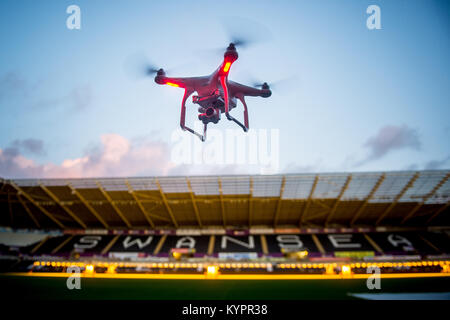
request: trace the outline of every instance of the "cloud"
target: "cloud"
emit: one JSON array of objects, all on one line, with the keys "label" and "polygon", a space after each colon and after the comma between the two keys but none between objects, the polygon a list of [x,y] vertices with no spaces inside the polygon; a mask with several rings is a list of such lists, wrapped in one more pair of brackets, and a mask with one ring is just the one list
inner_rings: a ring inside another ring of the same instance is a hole
[{"label": "cloud", "polygon": [[21,140],[17,139],[12,142],[12,147],[16,149],[17,149],[17,151],[21,150],[26,153],[37,155],[45,155],[44,142],[39,139],[29,138]]},{"label": "cloud", "polygon": [[36,152],[40,150],[37,141],[30,142],[31,139],[17,140],[12,144],[17,146],[0,149],[0,178],[75,178],[106,177],[147,176],[220,175],[272,173],[269,169],[261,165],[241,164],[217,164],[211,163],[193,164],[184,164],[172,162],[170,144],[155,140],[155,134],[144,137],[135,138],[130,140],[118,134],[102,134],[99,143],[86,149],[83,156],[65,159],[59,164],[50,163],[40,164],[24,155],[26,147]]},{"label": "cloud", "polygon": [[447,157],[441,160],[432,160],[426,163],[425,165],[425,169],[428,170],[443,169],[448,168],[448,164],[450,159],[450,156],[447,156]]},{"label": "cloud", "polygon": [[419,165],[415,163],[408,165],[403,168],[405,170],[410,171],[414,171],[419,170]]},{"label": "cloud", "polygon": [[33,104],[33,108],[46,108],[58,106],[65,106],[69,109],[73,111],[81,111],[86,109],[91,103],[93,99],[93,93],[92,88],[88,85],[84,85],[82,86],[78,86],[72,89],[71,91],[64,95],[56,98],[46,99],[42,99]]},{"label": "cloud", "polygon": [[23,96],[21,97],[27,96],[30,89],[29,83],[19,74],[15,72],[9,72],[5,74],[0,78],[0,102],[6,99],[17,96]]},{"label": "cloud", "polygon": [[358,166],[370,161],[379,159],[385,156],[390,152],[401,149],[408,149],[421,150],[421,143],[418,131],[405,125],[399,126],[388,125],[381,128],[376,135],[368,139],[364,146],[369,149],[369,154],[366,159],[356,164]]},{"label": "cloud", "polygon": [[59,165],[51,163],[39,164],[32,160],[25,157],[13,148],[0,149],[0,176],[6,178],[72,178],[95,177],[162,175],[167,175],[170,170],[173,166],[170,162],[170,153],[167,144],[147,138],[137,141],[131,141],[117,134],[105,134],[101,136],[101,145],[97,148],[93,148],[90,152],[79,158],[66,159]]},{"label": "cloud", "polygon": [[234,164],[225,165],[211,164],[190,164],[188,165],[184,164],[174,166],[168,171],[168,175],[173,176],[198,175],[244,175],[259,174],[265,169],[260,166],[256,165]]},{"label": "cloud", "polygon": [[25,99],[26,103],[24,104],[36,109],[47,108],[58,106],[63,106],[74,111],[85,110],[92,102],[94,96],[92,88],[90,85],[78,85],[65,94],[58,97],[36,99],[35,96],[39,93],[38,90],[42,85],[42,80],[33,84],[31,83],[19,73],[11,71],[0,77],[0,102],[12,99]]},{"label": "cloud", "polygon": [[284,168],[283,173],[305,173],[318,172],[320,168],[322,161],[321,159],[316,162],[316,163],[308,165],[302,165],[292,162],[290,163]]},{"label": "cloud", "polygon": [[91,103],[93,99],[93,95],[92,88],[88,85],[84,85],[86,86],[80,86],[75,88],[70,92],[66,98],[70,101],[72,109],[76,111],[80,111],[86,109]]}]

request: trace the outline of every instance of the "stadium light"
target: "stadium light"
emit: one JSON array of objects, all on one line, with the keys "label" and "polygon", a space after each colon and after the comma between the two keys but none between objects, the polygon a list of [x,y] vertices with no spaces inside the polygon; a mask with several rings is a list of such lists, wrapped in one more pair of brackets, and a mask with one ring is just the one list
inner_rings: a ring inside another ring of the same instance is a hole
[{"label": "stadium light", "polygon": [[181,258],[181,253],[179,252],[173,252],[172,254],[175,259],[178,260]]},{"label": "stadium light", "polygon": [[342,275],[350,275],[352,274],[351,269],[351,267],[347,265],[343,265],[341,268],[341,271]]},{"label": "stadium light", "polygon": [[305,259],[308,255],[308,251],[306,250],[302,251],[298,251],[297,254],[298,259]]},{"label": "stadium light", "polygon": [[207,269],[207,276],[209,277],[213,277],[217,276],[218,272],[218,267],[216,266],[208,266]]},{"label": "stadium light", "polygon": [[333,265],[329,264],[327,264],[326,267],[326,274],[335,274],[334,268]]},{"label": "stadium light", "polygon": [[107,273],[111,273],[109,274],[115,273],[116,266],[112,265],[110,265],[109,267],[108,265],[107,272]]},{"label": "stadium light", "polygon": [[92,265],[86,265],[85,270],[85,272],[90,274],[94,273],[94,266]]}]

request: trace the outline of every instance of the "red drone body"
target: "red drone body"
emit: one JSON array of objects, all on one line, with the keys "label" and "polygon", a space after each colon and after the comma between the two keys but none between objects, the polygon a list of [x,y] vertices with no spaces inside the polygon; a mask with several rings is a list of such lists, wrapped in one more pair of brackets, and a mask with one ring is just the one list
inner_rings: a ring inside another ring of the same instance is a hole
[{"label": "red drone body", "polygon": [[[162,85],[167,85],[182,88],[185,90],[182,101],[180,123],[181,128],[190,132],[198,136],[202,142],[206,140],[207,125],[211,122],[216,123],[220,120],[221,114],[225,113],[227,119],[236,123],[247,133],[249,127],[248,112],[245,100],[245,96],[258,96],[266,98],[271,96],[271,91],[267,83],[263,83],[260,89],[241,84],[228,80],[228,75],[232,64],[239,58],[234,44],[230,43],[224,54],[224,59],[221,65],[210,76],[192,77],[179,77],[177,78],[167,77],[163,69],[156,70],[155,83]],[[199,95],[193,96],[193,103],[199,105],[199,118],[204,124],[203,134],[198,133],[185,125],[186,101],[195,91]],[[244,125],[239,121],[229,114],[230,111],[237,106],[237,99],[240,100],[244,108]]]}]

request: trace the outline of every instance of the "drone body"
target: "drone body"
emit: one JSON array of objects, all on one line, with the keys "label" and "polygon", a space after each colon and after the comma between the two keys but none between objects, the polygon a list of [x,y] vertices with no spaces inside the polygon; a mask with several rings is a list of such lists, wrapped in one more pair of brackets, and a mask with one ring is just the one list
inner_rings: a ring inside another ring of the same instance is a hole
[{"label": "drone body", "polygon": [[[228,74],[233,62],[237,60],[238,56],[234,43],[230,43],[224,55],[224,60],[217,70],[208,76],[196,77],[187,77],[177,78],[167,77],[163,69],[156,70],[155,83],[162,85],[167,85],[186,89],[182,100],[180,124],[181,128],[190,132],[199,137],[202,141],[206,140],[207,125],[211,122],[217,123],[220,119],[223,112],[229,121],[233,121],[239,125],[246,133],[249,129],[248,112],[245,100],[245,96],[258,96],[266,98],[271,96],[271,91],[267,83],[262,84],[260,89],[244,85],[228,80]],[[199,105],[198,111],[199,113],[198,117],[203,123],[203,134],[198,133],[191,128],[185,125],[186,101],[196,91],[198,96],[193,96],[193,103]],[[230,111],[237,106],[237,100],[242,102],[244,109],[244,125],[239,121],[229,114]]]}]

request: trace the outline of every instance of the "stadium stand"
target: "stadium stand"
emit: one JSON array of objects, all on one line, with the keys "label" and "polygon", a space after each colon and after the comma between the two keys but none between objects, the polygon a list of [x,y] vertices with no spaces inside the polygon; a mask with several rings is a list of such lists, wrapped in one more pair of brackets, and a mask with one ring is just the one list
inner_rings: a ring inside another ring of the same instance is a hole
[{"label": "stadium stand", "polygon": [[446,171],[420,171],[414,172],[367,173],[268,176],[176,177],[153,178],[41,180],[1,180],[0,193],[1,223],[4,227],[0,231],[0,271],[5,272],[65,272],[70,265],[77,265],[86,272],[103,273],[170,273],[203,274],[209,267],[223,274],[324,274],[366,273],[367,266],[376,265],[385,273],[450,272],[449,219],[450,173]]}]

